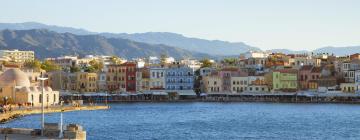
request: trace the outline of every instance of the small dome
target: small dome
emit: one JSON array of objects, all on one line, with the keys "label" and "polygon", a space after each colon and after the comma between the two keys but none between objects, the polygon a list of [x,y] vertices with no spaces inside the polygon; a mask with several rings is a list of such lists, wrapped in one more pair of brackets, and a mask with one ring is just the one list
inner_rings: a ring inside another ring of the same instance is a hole
[{"label": "small dome", "polygon": [[30,80],[29,80],[27,75],[24,72],[17,68],[13,68],[15,69],[9,69],[5,71],[5,72],[0,75],[0,87],[5,87],[14,86],[15,83],[15,86],[30,87]]}]

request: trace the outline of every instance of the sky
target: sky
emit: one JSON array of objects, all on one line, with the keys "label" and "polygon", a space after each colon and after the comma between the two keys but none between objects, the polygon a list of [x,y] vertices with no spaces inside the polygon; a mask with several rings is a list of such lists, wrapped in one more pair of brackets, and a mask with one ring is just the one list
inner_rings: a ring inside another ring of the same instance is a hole
[{"label": "sky", "polygon": [[52,25],[66,26],[85,29],[96,32],[129,33],[156,32],[172,32],[182,34],[186,36],[214,40],[221,40],[235,42],[242,42],[265,50],[272,49],[312,50],[327,46],[337,46],[335,47],[360,45],[360,0],[60,0],[56,1],[50,0],[0,0],[0,22],[5,23],[36,22]]}]

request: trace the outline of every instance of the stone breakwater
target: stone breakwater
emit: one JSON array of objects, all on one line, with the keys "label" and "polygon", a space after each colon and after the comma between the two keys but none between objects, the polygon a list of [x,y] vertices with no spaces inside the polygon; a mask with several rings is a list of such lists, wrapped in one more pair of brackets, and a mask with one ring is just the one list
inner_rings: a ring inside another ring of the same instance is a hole
[{"label": "stone breakwater", "polygon": [[[22,116],[36,114],[40,114],[41,112],[41,108],[26,108],[28,109],[23,109],[13,110],[13,111],[0,114],[0,123],[5,123],[11,120]],[[64,112],[76,111],[89,110],[104,110],[110,108],[107,106],[76,106],[78,107],[70,106],[66,106],[62,107],[51,107],[45,108],[44,112],[47,113],[54,113],[63,111]]]}]

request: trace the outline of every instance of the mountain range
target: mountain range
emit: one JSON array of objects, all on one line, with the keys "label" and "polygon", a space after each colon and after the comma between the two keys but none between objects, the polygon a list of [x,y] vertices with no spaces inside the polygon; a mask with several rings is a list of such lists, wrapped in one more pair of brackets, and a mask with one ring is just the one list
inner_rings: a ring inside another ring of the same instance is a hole
[{"label": "mountain range", "polygon": [[72,33],[78,35],[92,35],[96,34],[101,35],[108,38],[120,38],[132,40],[137,42],[141,42],[151,44],[161,44],[187,50],[216,56],[219,55],[238,55],[241,53],[246,52],[251,50],[255,51],[259,51],[259,48],[253,47],[241,42],[234,43],[225,41],[215,40],[209,40],[194,38],[186,37],[180,34],[165,32],[157,32],[137,33],[133,34],[119,33],[99,33],[88,31],[87,30],[68,27],[49,25],[44,24],[35,22],[26,22],[22,23],[0,23],[0,30],[8,29],[13,30],[18,30],[41,29],[46,29],[60,33]]},{"label": "mountain range", "polygon": [[150,44],[133,41],[127,39],[115,38],[108,38],[98,35],[77,35],[70,33],[59,33],[45,29],[17,30],[10,30],[6,29],[0,31],[0,49],[9,49],[30,50],[35,51],[36,57],[40,59],[48,57],[54,57],[66,55],[77,55],[81,56],[88,55],[115,55],[120,56],[126,58],[131,58],[151,56],[157,56],[164,54],[178,58],[205,58],[203,57],[212,58],[209,55],[201,53],[193,52],[186,50],[174,47],[158,44]]},{"label": "mountain range", "polygon": [[[93,32],[83,29],[50,25],[34,22],[26,22],[22,23],[0,23],[0,30],[19,30],[44,29],[56,32],[65,35],[69,35],[76,36],[78,38],[88,38],[93,37],[92,41],[88,40],[87,47],[91,46],[95,46],[101,43],[94,38],[100,38],[107,41],[109,43],[116,49],[122,49],[117,52],[108,52],[108,50],[97,51],[92,53],[99,53],[119,55],[123,55],[127,57],[132,57],[127,53],[127,50],[132,50],[135,48],[140,48],[146,50],[143,54],[135,52],[139,54],[132,54],[134,57],[142,55],[152,55],[159,54],[155,48],[159,46],[159,50],[165,50],[169,49],[168,53],[177,57],[203,57],[222,58],[230,56],[235,56],[248,51],[261,51],[261,48],[254,47],[241,42],[232,42],[217,40],[210,40],[187,37],[180,34],[165,32],[152,32],[128,34],[126,33],[103,33]],[[296,53],[307,53],[311,52],[318,53],[333,53],[336,55],[347,55],[356,52],[360,52],[360,46],[350,46],[348,47],[324,47],[309,51],[305,50],[297,51],[286,49],[279,49],[267,50],[271,52],[279,52],[287,54]],[[87,50],[83,51],[81,50],[86,46],[72,46],[72,53],[79,52],[79,54],[85,54],[81,52],[88,52]],[[111,44],[115,40],[121,40],[121,42],[129,42],[124,46],[119,46],[121,43]],[[21,46],[7,46],[14,48],[21,48]],[[137,44],[127,49],[132,43]],[[69,51],[64,51],[63,54],[70,53]],[[44,36],[44,38],[51,39],[48,37]],[[91,42],[96,44],[90,44]],[[80,49],[77,51],[77,47]],[[19,31],[12,31],[17,32]]]}]

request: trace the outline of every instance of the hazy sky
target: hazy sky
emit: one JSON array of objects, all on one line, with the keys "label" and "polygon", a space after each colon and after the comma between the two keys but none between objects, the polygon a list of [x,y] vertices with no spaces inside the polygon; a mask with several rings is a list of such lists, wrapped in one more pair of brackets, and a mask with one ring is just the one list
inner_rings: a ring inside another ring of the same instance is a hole
[{"label": "hazy sky", "polygon": [[305,49],[310,50],[321,47],[328,46],[343,46],[360,45],[360,0],[60,0],[56,1],[52,0],[0,0],[0,22],[25,22],[32,21],[55,25],[76,27],[98,32],[113,32],[117,33],[124,32],[128,33],[147,32],[173,32],[183,34],[186,36],[208,39],[216,39],[237,42],[244,42],[250,45],[264,49],[285,48],[297,50]]}]

